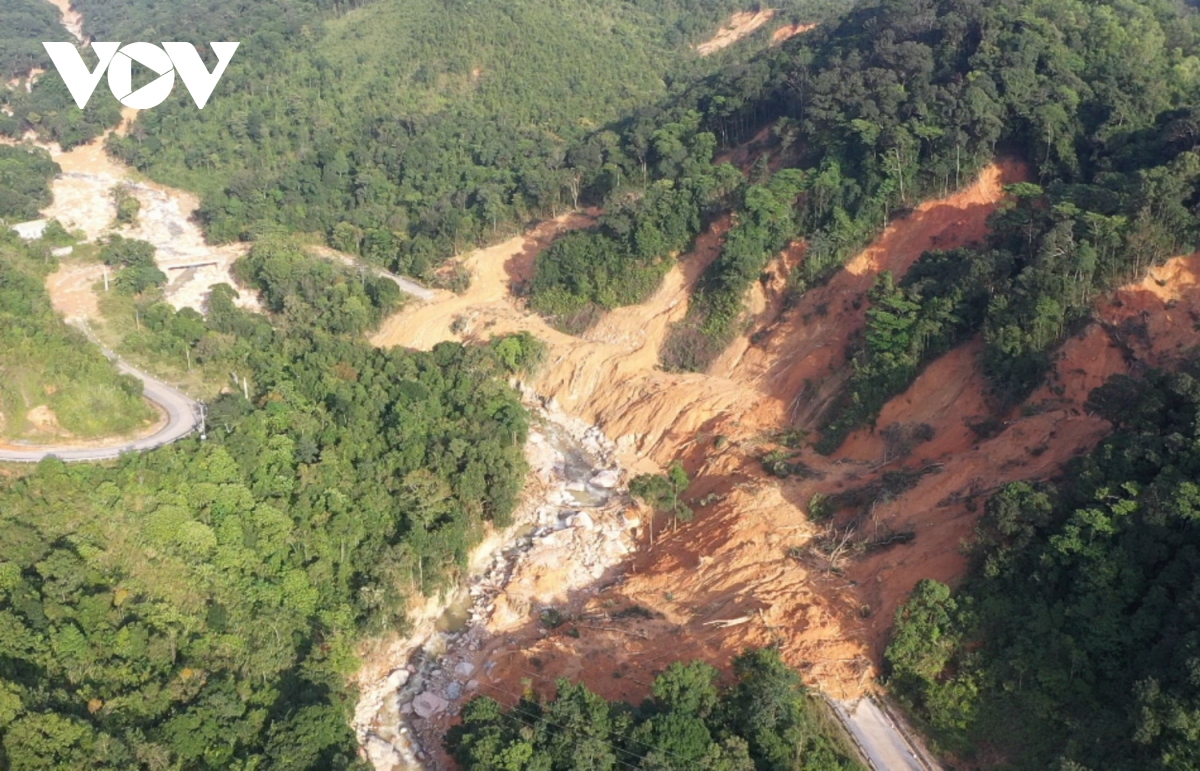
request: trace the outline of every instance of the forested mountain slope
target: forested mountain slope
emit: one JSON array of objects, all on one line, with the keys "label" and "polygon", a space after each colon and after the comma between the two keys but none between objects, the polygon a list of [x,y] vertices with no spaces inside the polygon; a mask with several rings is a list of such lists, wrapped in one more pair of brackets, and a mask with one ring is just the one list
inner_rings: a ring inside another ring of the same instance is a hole
[{"label": "forested mountain slope", "polygon": [[[354,9],[322,3],[255,3],[247,14],[231,1],[206,4],[202,18],[189,6],[170,8],[143,0],[80,0],[88,32],[99,38],[124,40],[174,36],[198,42],[233,38],[244,42],[210,106],[198,115],[180,88],[172,101],[142,116],[128,139],[113,139],[113,151],[156,179],[203,193],[202,215],[211,238],[222,241],[244,238],[274,225],[321,233],[337,248],[361,254],[399,272],[421,275],[457,251],[572,204],[579,193],[579,177],[570,171],[573,141],[666,94],[671,81],[715,67],[721,56],[701,60],[687,45],[715,29],[738,4],[732,0],[592,0],[550,3],[516,0],[501,3],[379,0]],[[847,4],[838,0],[791,0],[781,6],[805,21]]]},{"label": "forested mountain slope", "polygon": [[49,180],[60,172],[60,168],[45,151],[32,148],[0,146],[0,223],[16,223],[37,219],[40,210],[52,202]]},{"label": "forested mountain slope", "polygon": [[[849,303],[865,309],[866,328],[849,339],[853,363],[812,386],[843,391],[819,421],[781,428],[780,449],[753,466],[819,482],[824,459],[945,352],[974,337],[982,350],[991,413],[1002,416],[1040,383],[1060,342],[1088,321],[1096,296],[1196,243],[1200,66],[1196,13],[1171,0],[882,0],[762,56],[741,60],[668,93],[665,76],[705,75],[703,64],[666,68],[696,31],[683,18],[718,20],[729,5],[644,6],[659,22],[628,30],[606,4],[374,3],[355,9],[311,3],[209,4],[204,28],[195,5],[89,0],[80,4],[99,37],[241,37],[246,55],[201,115],[181,90],[112,149],[157,177],[205,192],[204,217],[214,237],[259,239],[240,273],[267,297],[271,320],[237,310],[227,289],[216,290],[202,329],[167,316],[151,334],[178,337],[203,367],[239,372],[251,398],[229,393],[212,408],[213,437],[104,469],[64,469],[52,462],[0,490],[0,625],[0,724],[7,766],[351,767],[344,678],[355,639],[399,623],[404,600],[452,574],[486,521],[504,522],[519,489],[526,416],[504,382],[515,362],[488,349],[443,344],[426,353],[373,350],[357,339],[394,308],[395,294],[307,257],[277,229],[319,231],[335,245],[408,272],[424,273],[451,252],[521,221],[580,201],[606,205],[599,228],[563,239],[540,258],[531,304],[568,328],[645,297],[692,238],[724,213],[732,224],[672,342],[668,368],[702,370],[744,326],[743,300],[771,258],[796,237],[807,245],[790,281],[793,302],[837,273],[850,255],[921,200],[964,183],[998,155],[1019,157],[1031,181],[1011,188],[985,242],[927,255]],[[1093,402],[1123,430],[1055,490],[971,488],[970,505],[990,497],[981,575],[951,605],[947,591],[923,584],[892,648],[895,681],[953,751],[985,761],[994,746],[1017,766],[1190,768],[1195,735],[1188,515],[1193,480],[1194,381],[1156,374],[1145,387],[1111,386]],[[778,508],[726,512],[730,520],[786,510],[846,528],[927,470],[876,465],[834,497],[779,498]],[[690,448],[723,461],[731,479],[751,476],[720,433]],[[518,754],[530,744],[481,707],[481,731]],[[736,169],[717,160],[754,136],[770,155]],[[772,541],[772,569],[782,575],[797,558]],[[17,124],[43,116],[14,95]],[[536,344],[520,339],[517,359],[536,359]],[[789,405],[807,402],[807,389],[776,396]],[[723,565],[704,564],[705,593]],[[1078,637],[1061,633],[1072,622],[1088,626]]]},{"label": "forested mountain slope", "polygon": [[1196,726],[1200,716],[1197,646],[1200,641],[1197,584],[1197,514],[1200,503],[1200,388],[1194,360],[1180,373],[1154,371],[1141,378],[1119,376],[1094,392],[1088,406],[1113,424],[1117,432],[1096,451],[1078,460],[1058,484],[1010,484],[990,499],[974,552],[976,574],[957,593],[936,582],[923,582],[897,616],[897,630],[887,653],[893,684],[947,749],[966,754],[998,752],[1013,768],[1186,769],[1198,767]]},{"label": "forested mountain slope", "polygon": [[[955,188],[998,153],[1020,156],[1032,166],[1036,185],[1020,188],[1016,209],[1000,220],[1002,232],[986,249],[924,260],[909,286],[882,285],[872,334],[860,347],[857,371],[845,401],[829,417],[824,448],[833,450],[849,430],[872,420],[884,400],[904,387],[928,359],[979,330],[986,331],[989,375],[1004,398],[1018,399],[1035,386],[1064,330],[1084,315],[1095,292],[1129,279],[1149,265],[1188,248],[1195,236],[1196,158],[1192,136],[1200,79],[1196,14],[1168,0],[1141,3],[978,1],[871,3],[752,62],[696,84],[664,110],[630,122],[615,149],[596,148],[582,170],[586,187],[615,205],[626,201],[631,187],[714,188],[705,140],[718,147],[742,141],[771,126],[775,174],[761,161],[743,186],[663,211],[650,194],[592,234],[596,245],[585,249],[579,238],[544,255],[532,286],[535,306],[556,314],[614,294],[608,287],[667,257],[665,249],[641,249],[642,231],[670,232],[672,248],[698,231],[700,223],[733,206],[740,222],[709,271],[664,363],[673,368],[703,369],[741,328],[744,296],[772,256],[794,237],[805,242],[804,257],[792,278],[793,299],[828,277],[887,223],[927,196]],[[585,282],[561,267],[587,251],[598,255]],[[687,125],[690,141],[673,140],[676,125]]]},{"label": "forested mountain slope", "polygon": [[142,400],[140,383],[120,375],[112,364],[77,330],[68,327],[51,306],[44,282],[58,263],[50,254],[52,247],[74,241],[59,227],[51,225],[45,238],[28,245],[4,224],[37,218],[39,210],[51,201],[49,181],[61,169],[43,150],[20,147],[0,146],[0,416],[0,438],[11,440],[61,432],[82,438],[127,432],[145,424],[154,413]]},{"label": "forested mountain slope", "polygon": [[[747,331],[743,302],[766,266],[792,238],[803,244],[790,283],[791,304],[838,271],[847,257],[919,201],[955,187],[994,157],[1016,158],[1031,181],[1013,186],[981,243],[923,254],[903,275],[881,275],[872,291],[837,301],[866,308],[866,327],[851,339],[851,364],[785,396],[804,414],[818,392],[841,389],[817,424],[799,421],[768,460],[781,476],[818,481],[831,468],[812,451],[834,455],[849,432],[872,427],[880,409],[944,354],[975,339],[993,421],[977,424],[979,442],[1006,430],[1005,417],[1051,407],[1024,402],[1043,382],[1063,341],[1093,323],[1095,303],[1109,291],[1197,246],[1200,170],[1195,128],[1200,98],[1200,27],[1189,3],[891,0],[870,4],[751,63],[698,84],[661,113],[632,122],[622,136],[621,181],[602,165],[621,155],[602,155],[588,177],[611,204],[634,200],[589,233],[575,235],[542,254],[532,286],[533,305],[571,326],[589,303],[602,309],[626,302],[625,285],[642,272],[666,273],[667,250],[639,250],[641,233],[670,232],[676,245],[733,207],[735,221],[666,354],[668,367],[704,370],[731,338],[753,330],[752,344],[768,345],[775,330],[819,323],[832,308]],[[961,501],[991,498],[979,574],[957,598],[926,584],[906,612],[891,658],[898,682],[951,749],[976,762],[1024,768],[1192,768],[1196,718],[1189,557],[1197,545],[1186,523],[1197,470],[1189,454],[1194,437],[1193,375],[1156,375],[1144,384],[1116,383],[1097,393],[1095,404],[1123,431],[1069,474],[1059,491],[1041,492],[1026,484],[992,495],[988,481],[927,504],[926,520]],[[849,535],[903,486],[942,469],[903,463],[891,455],[873,486],[809,501],[810,514]],[[664,211],[648,191],[714,190],[712,161],[722,145],[751,139],[772,156],[744,166],[745,183]],[[1169,322],[1191,328],[1196,318],[1180,310]],[[1061,380],[1048,384],[1049,396],[1062,396]],[[853,494],[879,495],[863,508]]]},{"label": "forested mountain slope", "polygon": [[27,246],[9,229],[0,229],[0,416],[0,439],[34,438],[43,440],[59,431],[82,438],[125,433],[144,425],[154,417],[154,411],[142,400],[142,385],[132,377],[123,376],[81,332],[68,326],[53,310],[43,282],[57,262],[49,256],[50,243],[43,241]]},{"label": "forested mountain slope", "polygon": [[41,71],[53,67],[42,42],[71,40],[72,36],[61,23],[61,13],[47,0],[7,0],[0,9],[0,136],[18,140],[26,131],[35,131],[42,139],[60,142],[66,148],[89,141],[119,120],[119,105],[112,99],[99,100],[87,111],[78,110],[61,79],[54,76],[40,80]]},{"label": "forested mountain slope", "polygon": [[41,44],[44,41],[59,40],[63,35],[57,10],[45,0],[8,0],[0,10],[0,78],[6,81],[28,72],[34,68],[45,68],[50,65],[49,58]]},{"label": "forested mountain slope", "polygon": [[246,391],[227,394],[210,405],[208,441],[192,439],[149,454],[127,456],[114,466],[65,466],[53,458],[0,484],[0,767],[8,768],[357,768],[347,683],[360,636],[403,625],[406,599],[432,590],[459,568],[487,522],[506,523],[523,480],[527,416],[503,378],[533,354],[521,343],[507,345],[503,366],[488,347],[441,346],[430,353],[375,350],[357,338],[396,298],[285,243],[261,243],[243,266],[249,282],[286,311],[270,320],[235,308],[229,287],[217,287],[201,329],[172,323],[173,311],[145,333],[165,338],[185,332],[199,364],[241,373]]}]

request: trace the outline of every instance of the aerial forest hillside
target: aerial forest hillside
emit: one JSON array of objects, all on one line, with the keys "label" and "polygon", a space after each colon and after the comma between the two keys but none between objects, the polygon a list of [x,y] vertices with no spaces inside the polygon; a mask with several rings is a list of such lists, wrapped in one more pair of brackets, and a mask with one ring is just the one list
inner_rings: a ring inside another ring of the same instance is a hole
[{"label": "aerial forest hillside", "polygon": [[44,150],[22,147],[0,146],[0,223],[17,223],[37,218],[41,209],[51,203],[50,181],[61,169]]},{"label": "aerial forest hillside", "polygon": [[[789,280],[792,301],[826,280],[889,222],[924,200],[956,188],[997,157],[1025,167],[1028,181],[1012,186],[983,244],[924,255],[902,276],[883,274],[865,297],[867,328],[851,342],[852,366],[840,397],[825,412],[815,448],[831,454],[853,429],[872,425],[884,403],[907,388],[927,364],[960,343],[980,338],[989,398],[999,412],[1019,403],[1043,382],[1057,347],[1090,321],[1094,301],[1170,257],[1196,250],[1199,232],[1200,18],[1181,2],[891,0],[865,4],[833,23],[695,86],[654,114],[630,121],[618,146],[629,161],[614,174],[602,152],[584,180],[611,205],[597,228],[565,238],[539,257],[531,304],[570,330],[592,321],[605,309],[644,297],[675,252],[718,216],[732,212],[734,224],[663,355],[667,368],[702,370],[746,324],[743,298],[773,257],[794,238],[806,247]],[[1192,685],[1197,624],[1190,614],[1188,555],[1196,549],[1183,513],[1198,471],[1188,454],[1195,438],[1194,372],[1113,382],[1093,395],[1094,409],[1114,422],[1119,434],[1054,486],[1016,485],[993,496],[978,545],[978,572],[959,593],[924,583],[903,612],[889,655],[894,683],[945,750],[962,759],[1017,768],[1194,768],[1199,699]],[[712,164],[725,148],[763,135],[770,128],[766,154],[737,175]],[[661,209],[656,196],[698,190],[687,205]],[[666,250],[642,249],[643,233],[671,234]]]},{"label": "aerial forest hillside", "polygon": [[41,42],[60,39],[63,33],[57,10],[44,0],[9,0],[0,11],[0,78],[6,81],[24,74],[35,68],[45,69],[51,64]]},{"label": "aerial forest hillside", "polygon": [[153,410],[141,399],[142,387],[136,379],[122,376],[80,330],[68,326],[54,311],[44,283],[59,263],[51,254],[52,247],[74,242],[56,221],[48,227],[45,236],[31,245],[24,242],[4,224],[34,219],[51,198],[49,180],[61,170],[44,150],[0,145],[0,438],[11,440],[63,433],[79,437],[120,434],[142,426],[154,416]]},{"label": "aerial forest hillside", "polygon": [[1180,372],[1153,371],[1140,378],[1118,376],[1092,394],[1088,406],[1113,424],[1116,433],[1097,450],[1077,460],[1062,479],[1053,484],[1013,483],[990,499],[974,549],[975,573],[959,591],[933,581],[922,582],[897,615],[897,626],[887,653],[893,687],[946,750],[968,756],[1001,753],[1013,768],[1117,769],[1192,769],[1199,763],[1196,727],[1200,721],[1198,560],[1200,496],[1200,382],[1194,360]]},{"label": "aerial forest hillside", "polygon": [[44,285],[45,278],[58,264],[49,254],[52,241],[43,240],[29,246],[21,241],[12,230],[0,229],[0,417],[0,438],[8,440],[27,438],[46,438],[60,433],[82,438],[126,433],[147,424],[156,414],[142,399],[142,384],[132,377],[121,375],[81,330],[69,327],[53,309]]},{"label": "aerial forest hillside", "polygon": [[487,523],[506,524],[524,479],[527,416],[505,378],[537,357],[536,342],[515,337],[498,357],[495,348],[444,344],[427,353],[374,350],[358,337],[397,298],[362,288],[356,274],[331,268],[285,242],[259,244],[242,268],[250,283],[285,311],[269,318],[237,309],[228,285],[214,289],[208,318],[195,330],[165,317],[152,333],[167,338],[185,332],[199,364],[237,372],[245,385],[210,404],[208,441],[193,438],[153,453],[124,456],[115,466],[65,465],[53,458],[6,478],[0,496],[0,764],[10,769],[145,768],[358,768],[349,717],[354,696],[347,684],[359,639],[404,625],[407,599],[433,592],[460,570]]},{"label": "aerial forest hillside", "polygon": [[[833,277],[856,251],[922,201],[957,188],[998,157],[1024,168],[981,244],[923,254],[904,275],[883,275],[865,297],[867,328],[851,341],[853,367],[814,435],[796,439],[830,454],[945,351],[977,338],[990,401],[1000,414],[1040,386],[1060,343],[1088,321],[1097,297],[1200,242],[1200,14],[1183,0],[867,0],[838,17],[842,2],[788,2],[781,17],[825,23],[774,48],[762,40],[702,59],[691,49],[738,6],[725,0],[438,1],[77,0],[89,34],[107,40],[242,40],[239,57],[203,114],[182,89],[108,147],[150,177],[201,193],[200,216],[211,239],[252,241],[235,274],[263,300],[264,315],[238,308],[233,287],[217,286],[204,316],[156,302],[135,343],[145,353],[185,350],[197,367],[237,381],[209,405],[209,435],[106,465],[5,469],[0,491],[0,768],[363,769],[349,721],[355,695],[347,684],[362,640],[404,626],[407,603],[455,581],[489,524],[508,525],[521,491],[530,418],[509,382],[545,355],[531,335],[420,351],[373,349],[362,337],[402,303],[393,284],[307,254],[312,235],[400,272],[429,277],[448,256],[542,218],[592,204],[602,210],[595,227],[566,235],[541,254],[528,290],[530,307],[572,333],[649,294],[700,232],[725,216],[731,227],[664,351],[665,369],[703,371],[748,326],[744,299],[774,256],[797,240],[805,249],[788,282],[792,300]],[[1200,374],[1187,360],[1176,368],[1115,379],[1095,391],[1087,407],[1113,424],[1113,435],[1051,482],[1019,483],[985,494],[970,576],[957,588],[924,581],[899,613],[887,653],[886,682],[948,758],[988,768],[1185,769],[1200,767],[1200,620],[1196,613]],[[762,651],[745,655],[723,688],[703,665],[669,667],[643,705],[611,704],[565,681],[556,700],[473,701],[445,746],[466,769],[854,768],[793,675]],[[53,313],[43,290],[49,243],[24,244],[0,229],[0,406],[12,414],[31,405],[5,368],[45,366],[66,420],[126,415],[138,394]],[[117,123],[117,106],[100,89],[94,109],[76,111],[57,77],[43,76],[33,88],[0,88],[0,134],[80,144]],[[43,207],[54,166],[43,154],[0,147],[0,219],[11,222]],[[0,11],[0,67],[15,76],[45,64],[27,41],[52,19],[32,0],[13,0]],[[140,241],[104,245],[138,297],[151,297],[161,277]],[[80,382],[109,403],[68,400]]]},{"label": "aerial forest hillside", "polygon": [[[733,0],[668,0],[553,2],[514,0],[505,3],[379,0],[370,3],[282,2],[206,4],[203,12],[141,0],[79,0],[87,31],[100,39],[134,39],[241,40],[242,45],[210,106],[199,115],[180,89],[168,103],[142,116],[129,137],[112,139],[113,152],[158,180],[202,193],[201,216],[211,240],[246,239],[273,227],[314,232],[340,250],[357,253],[398,272],[423,276],[453,254],[578,204],[580,197],[575,141],[666,95],[673,84],[716,68],[725,55],[702,59],[689,47],[714,31],[739,4]],[[849,4],[844,0],[787,0],[779,17],[811,20]]]},{"label": "aerial forest hillside", "polygon": [[[1169,0],[1142,3],[975,1],[870,3],[757,59],[699,82],[661,109],[629,121],[611,152],[589,137],[591,163],[583,169],[584,186],[617,213],[586,237],[578,235],[542,255],[532,287],[534,307],[559,318],[628,301],[622,282],[666,260],[718,214],[734,210],[736,223],[664,354],[668,368],[702,370],[745,325],[743,297],[774,255],[793,238],[805,243],[804,258],[790,279],[792,300],[827,278],[895,218],[930,196],[954,190],[995,157],[1018,157],[1030,170],[1030,183],[1014,190],[1015,204],[998,218],[992,242],[954,255],[929,254],[906,279],[881,277],[868,336],[857,344],[855,379],[828,420],[822,447],[829,452],[855,427],[870,423],[886,399],[902,390],[931,358],[981,330],[987,342],[986,370],[999,396],[1017,401],[1037,384],[1058,341],[1083,316],[1096,293],[1135,276],[1163,258],[1189,250],[1195,236],[1196,155],[1192,136],[1200,77],[1195,13]],[[721,149],[750,139],[768,127],[776,140],[739,185],[709,181],[736,179],[726,167],[710,165]],[[697,187],[710,193],[664,211],[656,202],[662,188],[677,196]],[[664,248],[644,250],[642,232],[670,233]],[[580,254],[595,254],[584,282],[572,266]]]},{"label": "aerial forest hillside", "polygon": [[51,41],[64,41],[70,37],[60,22],[60,12],[45,0],[6,0],[0,8],[0,138],[18,139],[29,130],[35,132],[41,139],[58,142],[68,148],[92,140],[120,119],[119,103],[112,99],[98,100],[86,111],[78,110],[62,80],[58,77],[30,78],[35,73],[52,68],[52,63],[41,43]]}]

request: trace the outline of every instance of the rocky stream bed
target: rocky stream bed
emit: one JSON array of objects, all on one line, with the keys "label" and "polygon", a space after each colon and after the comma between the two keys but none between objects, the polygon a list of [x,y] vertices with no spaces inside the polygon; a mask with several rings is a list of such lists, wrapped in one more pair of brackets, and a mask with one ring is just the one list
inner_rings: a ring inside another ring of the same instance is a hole
[{"label": "rocky stream bed", "polygon": [[524,624],[535,622],[539,614],[573,592],[586,592],[633,550],[639,521],[626,513],[625,472],[615,463],[615,448],[599,429],[571,417],[527,392],[525,398],[536,418],[525,450],[532,469],[523,500],[510,527],[491,536],[472,554],[470,570],[464,582],[425,610],[409,636],[392,644],[385,655],[395,665],[364,684],[354,723],[362,749],[378,771],[409,771],[438,767],[434,759],[444,726],[472,697],[484,694],[503,699],[508,694],[489,678],[496,662],[486,659],[486,641]]}]

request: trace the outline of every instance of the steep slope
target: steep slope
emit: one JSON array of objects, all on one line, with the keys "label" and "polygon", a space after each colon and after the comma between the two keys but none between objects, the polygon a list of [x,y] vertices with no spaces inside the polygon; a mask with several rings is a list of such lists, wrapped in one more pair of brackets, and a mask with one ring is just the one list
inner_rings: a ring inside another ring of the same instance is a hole
[{"label": "steep slope", "polygon": [[69,327],[54,311],[44,285],[50,247],[43,242],[31,246],[22,243],[10,229],[0,231],[0,388],[0,441],[29,440],[39,444],[52,440],[61,445],[64,439],[79,439],[153,431],[157,413],[143,401],[141,383],[120,373],[80,331]]},{"label": "steep slope", "polygon": [[[600,426],[620,447],[627,467],[650,469],[682,457],[694,480],[686,495],[698,518],[675,532],[641,526],[642,549],[617,580],[563,599],[556,589],[564,577],[545,562],[516,574],[496,601],[490,624],[497,635],[463,657],[478,664],[494,660],[487,679],[503,692],[525,678],[547,689],[558,675],[582,679],[607,698],[640,699],[646,684],[672,659],[698,657],[723,666],[745,645],[778,645],[789,662],[833,697],[854,698],[873,686],[895,610],[919,579],[960,577],[967,568],[961,545],[971,537],[983,501],[1005,481],[1056,476],[1066,461],[1096,445],[1108,432],[1108,424],[1082,407],[1091,388],[1132,367],[1162,364],[1200,341],[1200,332],[1178,320],[1197,314],[1193,258],[1176,260],[1097,307],[1097,322],[1063,345],[1048,384],[1016,407],[997,412],[980,369],[981,342],[972,340],[934,361],[906,391],[886,403],[877,425],[928,424],[933,439],[905,453],[882,431],[858,431],[830,458],[808,451],[788,458],[800,470],[800,478],[782,481],[765,473],[762,462],[780,425],[813,431],[821,406],[846,381],[848,342],[865,323],[863,296],[882,270],[901,276],[927,248],[955,248],[985,238],[987,218],[1003,200],[1002,186],[1026,178],[1025,166],[1012,162],[986,168],[979,181],[946,200],[931,201],[897,222],[826,286],[811,291],[782,318],[765,309],[766,341],[740,337],[732,349],[741,353],[706,375],[657,372],[653,364],[669,323],[686,313],[686,292],[715,255],[727,223],[719,222],[673,270],[651,302],[610,312],[581,339],[553,331],[506,294],[509,284],[527,274],[529,262],[553,232],[589,221],[565,221],[469,258],[475,281],[469,293],[403,312],[388,322],[376,343],[431,346],[441,339],[470,339],[515,330],[531,330],[551,343],[546,365],[527,385],[545,399]],[[853,510],[826,523],[813,523],[813,498],[869,489],[867,517]],[[566,617],[604,618],[603,630],[591,622],[575,636],[549,632],[520,610],[551,602]],[[885,473],[906,470],[916,484],[888,492]],[[1123,345],[1132,321],[1146,329]],[[991,434],[971,427],[992,422]]]},{"label": "steep slope", "polygon": [[[615,632],[590,632],[578,638],[551,636],[505,608],[528,607],[551,595],[559,579],[552,569],[511,582],[518,594],[498,599],[493,622],[502,632],[478,656],[498,661],[491,681],[512,684],[536,669],[538,684],[547,685],[559,674],[581,677],[604,696],[635,698],[656,671],[675,658],[700,657],[723,665],[744,645],[781,644],[786,659],[836,696],[855,696],[867,683],[872,652],[860,608],[863,600],[841,580],[787,557],[788,548],[808,544],[818,534],[805,511],[813,486],[771,480],[759,463],[763,442],[789,419],[797,385],[807,377],[837,377],[846,365],[841,345],[822,345],[833,334],[849,336],[863,321],[850,302],[882,270],[901,271],[936,241],[955,246],[982,237],[987,216],[1002,199],[1001,184],[1021,179],[1023,167],[1012,164],[987,168],[979,181],[948,200],[931,202],[895,224],[827,288],[810,294],[777,328],[766,351],[755,349],[754,360],[720,374],[672,374],[657,370],[657,354],[671,322],[686,313],[687,291],[719,249],[726,223],[718,222],[668,276],[649,302],[611,312],[581,339],[551,330],[506,293],[509,283],[545,243],[546,229],[471,256],[466,263],[474,271],[472,289],[461,298],[448,294],[428,305],[403,311],[386,323],[374,343],[430,347],[443,339],[485,337],[517,330],[530,330],[551,344],[545,365],[526,384],[546,400],[601,427],[617,446],[627,467],[653,470],[681,457],[695,479],[687,498],[698,503],[697,521],[672,533],[657,532],[652,546],[648,527],[642,526],[643,550],[628,566],[619,586],[573,598],[571,609],[640,606],[662,615],[659,620],[610,621]],[[804,460],[820,465],[820,488],[831,491],[878,474],[877,459],[817,458]],[[813,311],[830,297],[847,298],[819,319]],[[892,608],[908,587],[897,587],[891,600]]]}]

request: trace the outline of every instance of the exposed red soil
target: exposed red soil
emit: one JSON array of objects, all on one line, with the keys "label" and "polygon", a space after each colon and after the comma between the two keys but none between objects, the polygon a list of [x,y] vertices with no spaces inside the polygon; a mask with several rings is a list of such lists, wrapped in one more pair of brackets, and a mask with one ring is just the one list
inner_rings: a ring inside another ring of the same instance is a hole
[{"label": "exposed red soil", "polygon": [[812,23],[796,23],[782,26],[772,34],[772,44],[777,45],[793,37],[816,28],[818,24]]},{"label": "exposed red soil", "polygon": [[[745,646],[775,643],[808,680],[836,697],[851,697],[870,687],[895,609],[921,577],[953,582],[966,568],[961,547],[971,536],[986,493],[1009,480],[1054,477],[1067,459],[1094,446],[1110,429],[1083,409],[1088,392],[1112,374],[1166,361],[1200,343],[1200,257],[1180,258],[1097,305],[1100,320],[1062,346],[1050,382],[1010,415],[993,415],[979,368],[980,341],[970,341],[930,364],[908,390],[887,403],[878,423],[929,423],[935,435],[906,458],[892,458],[878,431],[859,430],[830,459],[805,450],[800,457],[818,474],[813,479],[780,481],[765,474],[758,458],[772,446],[770,435],[786,425],[811,430],[846,378],[848,344],[865,322],[865,293],[883,269],[902,276],[923,251],[980,241],[1005,185],[1025,178],[1025,168],[1014,162],[991,165],[968,187],[891,224],[879,239],[825,285],[807,292],[796,308],[781,316],[783,285],[779,278],[752,289],[750,333],[759,332],[757,346],[741,339],[705,374],[672,374],[657,370],[657,354],[671,321],[683,318],[690,287],[718,252],[727,222],[719,222],[668,276],[656,296],[643,305],[613,311],[581,340],[548,328],[507,295],[507,281],[527,275],[524,261],[546,242],[544,232],[484,251],[467,261],[477,279],[468,295],[404,312],[387,324],[378,341],[427,347],[451,336],[448,325],[465,311],[473,314],[469,337],[529,328],[550,343],[550,361],[529,385],[571,413],[598,425],[617,442],[627,468],[660,468],[679,458],[695,479],[686,497],[696,511],[695,521],[672,531],[660,516],[635,558],[599,585],[556,606],[589,616],[578,637],[544,629],[534,620],[496,635],[478,652],[478,660],[495,662],[484,692],[511,702],[527,679],[538,690],[550,689],[556,676],[578,677],[606,698],[640,699],[657,672],[675,659],[701,658],[723,667]],[[912,529],[916,540],[849,561],[840,576],[805,555],[818,531],[806,516],[810,497],[862,486],[897,467],[935,469],[910,490],[875,508],[859,532],[867,536]],[[988,418],[1001,421],[1004,431],[982,441],[967,424]],[[804,256],[799,244],[771,265],[777,277]],[[633,605],[649,611],[651,618],[618,616]]]},{"label": "exposed red soil", "polygon": [[776,14],[775,9],[764,9],[757,11],[747,11],[735,13],[730,19],[725,26],[718,30],[714,36],[708,40],[695,46],[696,52],[701,56],[706,56],[728,47],[751,34],[769,22]]}]

